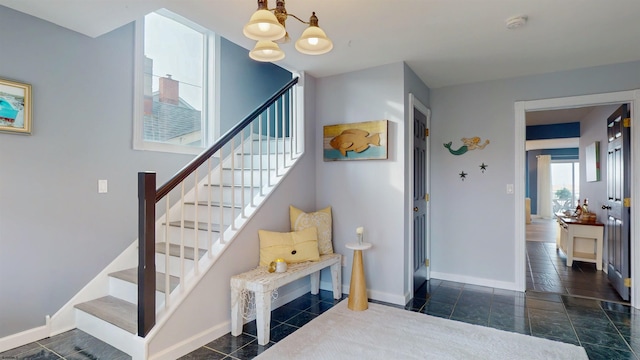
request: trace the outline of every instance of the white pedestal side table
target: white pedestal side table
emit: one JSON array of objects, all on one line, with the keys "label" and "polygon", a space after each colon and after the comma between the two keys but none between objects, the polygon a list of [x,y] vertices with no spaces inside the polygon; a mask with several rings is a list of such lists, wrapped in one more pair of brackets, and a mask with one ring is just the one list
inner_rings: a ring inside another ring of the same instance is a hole
[{"label": "white pedestal side table", "polygon": [[348,302],[348,308],[355,311],[360,311],[368,309],[368,302],[366,284],[363,263],[363,258],[362,251],[372,248],[372,243],[347,243],[346,246],[349,249],[354,250],[350,287]]}]

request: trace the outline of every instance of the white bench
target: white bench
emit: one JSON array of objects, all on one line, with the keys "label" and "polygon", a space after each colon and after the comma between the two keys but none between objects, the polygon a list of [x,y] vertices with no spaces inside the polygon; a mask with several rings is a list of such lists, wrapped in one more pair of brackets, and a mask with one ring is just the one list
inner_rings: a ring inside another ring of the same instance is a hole
[{"label": "white bench", "polygon": [[237,336],[242,333],[244,309],[246,305],[242,295],[243,291],[250,291],[254,293],[255,297],[258,344],[266,345],[270,340],[271,298],[273,290],[310,274],[311,288],[311,294],[319,294],[320,271],[327,267],[331,267],[332,283],[334,298],[339,300],[342,296],[341,264],[342,254],[321,255],[319,261],[289,264],[286,272],[280,273],[269,273],[266,267],[259,267],[244,273],[231,277],[230,283],[231,287],[231,298],[232,310],[231,317],[232,335]]}]

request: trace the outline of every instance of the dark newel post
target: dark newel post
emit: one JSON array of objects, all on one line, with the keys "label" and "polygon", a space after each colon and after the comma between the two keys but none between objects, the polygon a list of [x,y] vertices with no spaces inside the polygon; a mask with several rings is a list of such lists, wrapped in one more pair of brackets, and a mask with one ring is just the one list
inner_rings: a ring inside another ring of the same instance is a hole
[{"label": "dark newel post", "polygon": [[139,254],[138,277],[138,336],[145,337],[155,324],[155,286],[156,282],[155,251],[155,222],[156,174],[148,172],[138,172],[139,221]]}]

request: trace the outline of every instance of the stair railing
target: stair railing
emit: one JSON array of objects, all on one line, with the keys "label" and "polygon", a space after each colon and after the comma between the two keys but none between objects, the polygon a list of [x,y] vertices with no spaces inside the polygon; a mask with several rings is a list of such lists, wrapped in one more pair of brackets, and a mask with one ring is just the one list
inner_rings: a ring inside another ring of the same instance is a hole
[{"label": "stair railing", "polygon": [[[172,279],[170,268],[176,265],[169,262],[170,253],[179,253],[179,287],[184,290],[186,282],[186,258],[193,257],[193,270],[197,275],[202,244],[211,258],[214,247],[226,244],[225,229],[236,230],[236,220],[238,216],[246,218],[245,209],[246,205],[255,206],[254,197],[264,195],[263,188],[271,186],[271,177],[280,175],[278,168],[287,167],[300,153],[298,140],[304,130],[298,125],[296,92],[294,86],[299,82],[295,77],[243,120],[228,131],[217,141],[185,166],[163,185],[156,189],[156,174],[152,172],[138,172],[139,221],[138,312],[138,336],[145,337],[156,323],[156,207],[164,198],[164,247],[165,261],[164,266],[165,308],[169,308]],[[185,220],[185,192],[193,187],[194,223]],[[206,212],[206,223],[204,227],[198,220],[198,207],[204,203],[197,197],[200,189],[207,189]],[[180,206],[180,221],[172,222],[170,218],[172,206],[170,194],[179,192],[179,199],[173,201]],[[179,245],[169,239],[170,229],[179,227]],[[214,228],[212,223],[214,202],[219,209],[218,228]],[[206,231],[208,235],[204,245],[200,241],[200,231]],[[185,229],[193,229],[193,238],[185,239]],[[212,184],[217,166],[219,185]],[[230,208],[230,219],[225,219],[224,207]],[[223,166],[231,176],[230,180],[224,178]],[[240,185],[236,184],[236,172],[239,172]],[[188,246],[193,246],[193,254],[186,252]],[[187,240],[191,240],[191,245],[184,245]],[[237,155],[240,163],[235,164]],[[250,180],[244,179],[247,173]],[[257,165],[253,158],[258,158]],[[272,169],[272,159],[275,163]]]}]

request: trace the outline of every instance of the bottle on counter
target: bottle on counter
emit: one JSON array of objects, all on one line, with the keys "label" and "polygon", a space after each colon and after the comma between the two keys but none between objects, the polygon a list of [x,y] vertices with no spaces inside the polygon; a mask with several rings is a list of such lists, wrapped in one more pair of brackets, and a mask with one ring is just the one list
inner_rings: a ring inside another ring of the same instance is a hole
[{"label": "bottle on counter", "polygon": [[580,204],[580,199],[578,199],[578,203],[574,213],[575,218],[576,217],[580,217],[580,216],[582,212],[582,206]]},{"label": "bottle on counter", "polygon": [[586,198],[585,197],[584,202],[582,208],[582,214],[587,214],[589,213],[588,204],[588,199]]}]

